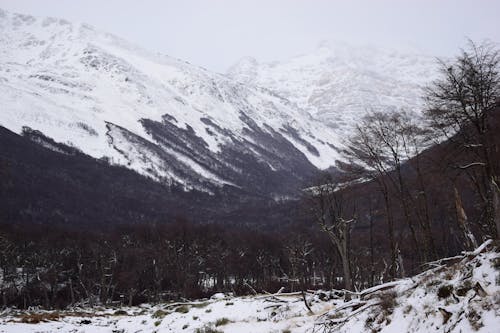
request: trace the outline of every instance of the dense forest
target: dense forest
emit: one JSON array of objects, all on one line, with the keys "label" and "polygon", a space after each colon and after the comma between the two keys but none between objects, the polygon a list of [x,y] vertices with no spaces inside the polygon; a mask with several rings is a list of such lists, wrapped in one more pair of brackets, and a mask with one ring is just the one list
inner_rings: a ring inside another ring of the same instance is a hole
[{"label": "dense forest", "polygon": [[52,308],[78,304],[128,304],[203,297],[219,291],[245,294],[276,290],[283,287],[291,291],[322,288],[355,290],[422,271],[426,262],[474,248],[484,238],[498,239],[500,212],[497,181],[500,156],[500,82],[498,53],[492,46],[471,44],[454,62],[442,64],[442,79],[429,87],[425,95],[429,108],[418,122],[406,112],[368,112],[346,144],[345,154],[350,163],[338,163],[335,173],[320,174],[303,188],[301,199],[278,202],[224,189],[214,195],[168,187],[102,160],[95,160],[70,147],[56,143],[29,129],[21,136],[0,128],[0,197],[0,292],[3,306],[25,307],[36,305]]}]

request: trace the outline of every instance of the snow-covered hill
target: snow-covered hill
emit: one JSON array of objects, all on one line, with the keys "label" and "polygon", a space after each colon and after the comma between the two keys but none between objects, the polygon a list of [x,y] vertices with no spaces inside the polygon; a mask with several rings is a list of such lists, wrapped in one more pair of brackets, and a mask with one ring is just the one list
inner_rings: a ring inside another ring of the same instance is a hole
[{"label": "snow-covered hill", "polygon": [[339,158],[340,139],[334,131],[285,99],[263,89],[239,83],[234,80],[182,61],[143,50],[117,37],[97,30],[90,26],[52,18],[40,18],[0,11],[0,125],[19,133],[26,126],[41,132],[57,141],[69,144],[96,158],[109,158],[111,162],[124,165],[159,180],[205,191],[227,185],[262,194],[283,195],[313,174],[317,168],[327,168]]},{"label": "snow-covered hill", "polygon": [[415,52],[390,50],[367,46],[355,46],[340,42],[332,43],[323,42],[313,53],[297,56],[284,62],[259,63],[253,58],[248,57],[241,60],[229,69],[228,75],[242,82],[265,87],[295,103],[299,107],[305,109],[317,119],[328,123],[338,135],[348,135],[353,127],[368,110],[397,110],[402,108],[418,113],[423,105],[422,97],[423,89],[436,75],[436,58]]},{"label": "snow-covered hill", "polygon": [[0,332],[119,332],[123,333],[142,332],[244,333],[257,332],[266,333],[276,332],[303,333],[344,332],[348,333],[367,332],[423,332],[473,332],[492,333],[497,332],[500,325],[500,258],[498,250],[488,241],[475,251],[433,263],[432,268],[414,277],[395,281],[353,293],[351,301],[344,301],[341,291],[323,291],[300,293],[281,293],[241,297],[217,294],[210,299],[190,302],[127,307],[119,309],[105,308],[90,309],[86,308],[77,308],[64,311],[33,311],[6,310],[0,317]]}]

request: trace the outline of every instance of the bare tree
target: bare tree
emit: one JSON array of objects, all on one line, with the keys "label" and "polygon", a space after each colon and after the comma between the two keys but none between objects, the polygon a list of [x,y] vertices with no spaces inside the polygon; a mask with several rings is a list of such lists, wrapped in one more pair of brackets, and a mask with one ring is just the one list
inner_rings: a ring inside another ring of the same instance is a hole
[{"label": "bare tree", "polygon": [[[389,274],[391,278],[396,277],[397,259],[397,245],[395,240],[394,225],[394,219],[392,207],[392,198],[390,194],[390,186],[396,181],[391,177],[390,173],[394,168],[393,157],[387,149],[387,143],[393,141],[394,131],[387,126],[387,120],[390,115],[383,113],[368,113],[362,120],[360,124],[356,127],[356,131],[353,136],[348,139],[348,155],[351,160],[352,164],[360,165],[358,177],[376,181],[383,197],[386,216],[391,257],[391,262],[389,266]],[[400,147],[394,148],[398,153],[395,159],[399,159],[399,155]]]},{"label": "bare tree", "polygon": [[304,290],[304,286],[309,282],[312,273],[310,267],[310,257],[314,250],[313,244],[307,239],[298,234],[298,235],[291,237],[289,242],[285,246],[286,253],[291,266],[291,271],[287,282],[291,282],[291,292],[295,291],[294,284],[297,283],[301,290]]},{"label": "bare tree", "polygon": [[495,110],[498,110],[500,94],[500,77],[499,70],[500,58],[498,49],[492,44],[485,42],[478,45],[469,40],[469,45],[450,63],[440,60],[441,72],[441,77],[426,89],[426,97],[429,107],[426,115],[435,131],[458,143],[469,161],[457,163],[457,167],[462,170],[475,169],[479,170],[479,180],[472,171],[467,173],[474,184],[479,186],[478,193],[483,203],[484,210],[481,223],[487,235],[495,239],[499,238],[500,227],[499,223],[499,191],[497,170],[493,153],[497,148],[492,137],[491,121]]},{"label": "bare tree", "polygon": [[471,250],[475,249],[478,245],[473,234],[470,229],[468,220],[467,216],[463,207],[462,201],[456,186],[454,188],[455,208],[457,217],[458,225],[462,234],[463,239],[462,241],[466,248],[466,249]]},{"label": "bare tree", "polygon": [[354,212],[348,216],[345,211],[345,205],[340,188],[339,184],[333,180],[329,175],[325,180],[321,181],[321,184],[310,189],[311,198],[313,203],[313,213],[320,228],[326,233],[333,244],[338,251],[342,262],[344,286],[346,290],[352,290],[353,283],[352,276],[350,252],[351,231],[356,220]]},{"label": "bare tree", "polygon": [[[431,226],[431,216],[430,212],[426,181],[421,164],[421,151],[427,144],[429,133],[428,129],[417,124],[422,119],[418,119],[405,111],[396,115],[393,125],[404,152],[403,158],[410,162],[406,163],[406,167],[412,169],[416,177],[416,182],[413,186],[409,186],[403,180],[400,166],[396,168],[399,181],[401,197],[402,202],[407,205],[406,200],[410,201],[411,206],[419,224],[423,237],[424,257],[424,261],[428,261],[437,258],[437,253]],[[397,163],[402,163],[400,159]]]},{"label": "bare tree", "polygon": [[0,293],[2,297],[2,307],[5,308],[7,307],[7,294],[10,288],[15,282],[15,271],[16,267],[13,263],[15,256],[15,248],[11,241],[10,241],[0,233]]}]

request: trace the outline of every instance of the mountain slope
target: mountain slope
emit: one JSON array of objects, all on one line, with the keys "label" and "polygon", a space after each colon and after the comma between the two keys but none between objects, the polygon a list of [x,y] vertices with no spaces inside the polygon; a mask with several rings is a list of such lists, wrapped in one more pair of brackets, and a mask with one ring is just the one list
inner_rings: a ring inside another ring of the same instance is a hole
[{"label": "mountain slope", "polygon": [[423,93],[422,87],[429,83],[436,74],[436,58],[416,53],[394,51],[369,47],[354,46],[343,43],[322,43],[313,53],[297,56],[284,62],[258,63],[254,58],[244,58],[228,70],[229,76],[243,83],[264,87],[288,99],[311,114],[317,119],[326,123],[340,136],[348,135],[367,110],[396,110],[402,107],[418,113],[423,104],[421,97]]},{"label": "mountain slope", "polygon": [[100,32],[85,24],[76,24],[53,18],[39,18],[0,11],[0,102],[2,106],[1,125],[20,134],[24,125],[42,132],[56,141],[71,145],[96,158],[107,158],[113,163],[125,166],[167,184],[180,184],[186,188],[212,192],[217,188],[228,186],[243,188],[256,194],[280,197],[294,191],[320,168],[326,168],[334,164],[339,157],[338,149],[340,140],[329,128],[286,100],[263,89],[239,83],[226,77],[169,57],[150,53],[112,35]]},{"label": "mountain slope", "polygon": [[25,130],[22,137],[0,126],[0,225],[27,225],[31,223],[53,226],[62,226],[79,229],[90,225],[95,230],[104,230],[111,229],[119,225],[146,225],[154,223],[166,223],[184,219],[199,224],[218,222],[225,225],[234,224],[248,225],[259,224],[263,227],[284,226],[296,218],[294,202],[270,202],[238,188],[231,187],[216,190],[215,195],[197,191],[185,191],[179,186],[165,186],[122,166],[111,165],[104,160],[96,159],[82,153],[76,149],[56,142],[35,131]]}]

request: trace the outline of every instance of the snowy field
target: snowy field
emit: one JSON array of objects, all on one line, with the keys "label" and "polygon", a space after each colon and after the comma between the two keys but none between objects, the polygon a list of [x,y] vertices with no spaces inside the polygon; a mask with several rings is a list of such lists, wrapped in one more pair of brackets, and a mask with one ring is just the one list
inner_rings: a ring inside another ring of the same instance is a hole
[{"label": "snowy field", "polygon": [[209,299],[183,303],[176,303],[117,308],[74,309],[63,311],[18,311],[11,309],[0,314],[0,332],[107,332],[112,333],[141,332],[232,332],[237,333],[250,332],[391,332],[499,332],[500,324],[500,254],[489,244],[485,243],[478,250],[456,257],[441,260],[430,265],[430,269],[414,277],[391,282],[358,292],[352,293],[350,301],[345,301],[341,291],[322,291],[299,293],[278,293],[240,297],[218,294]]}]

